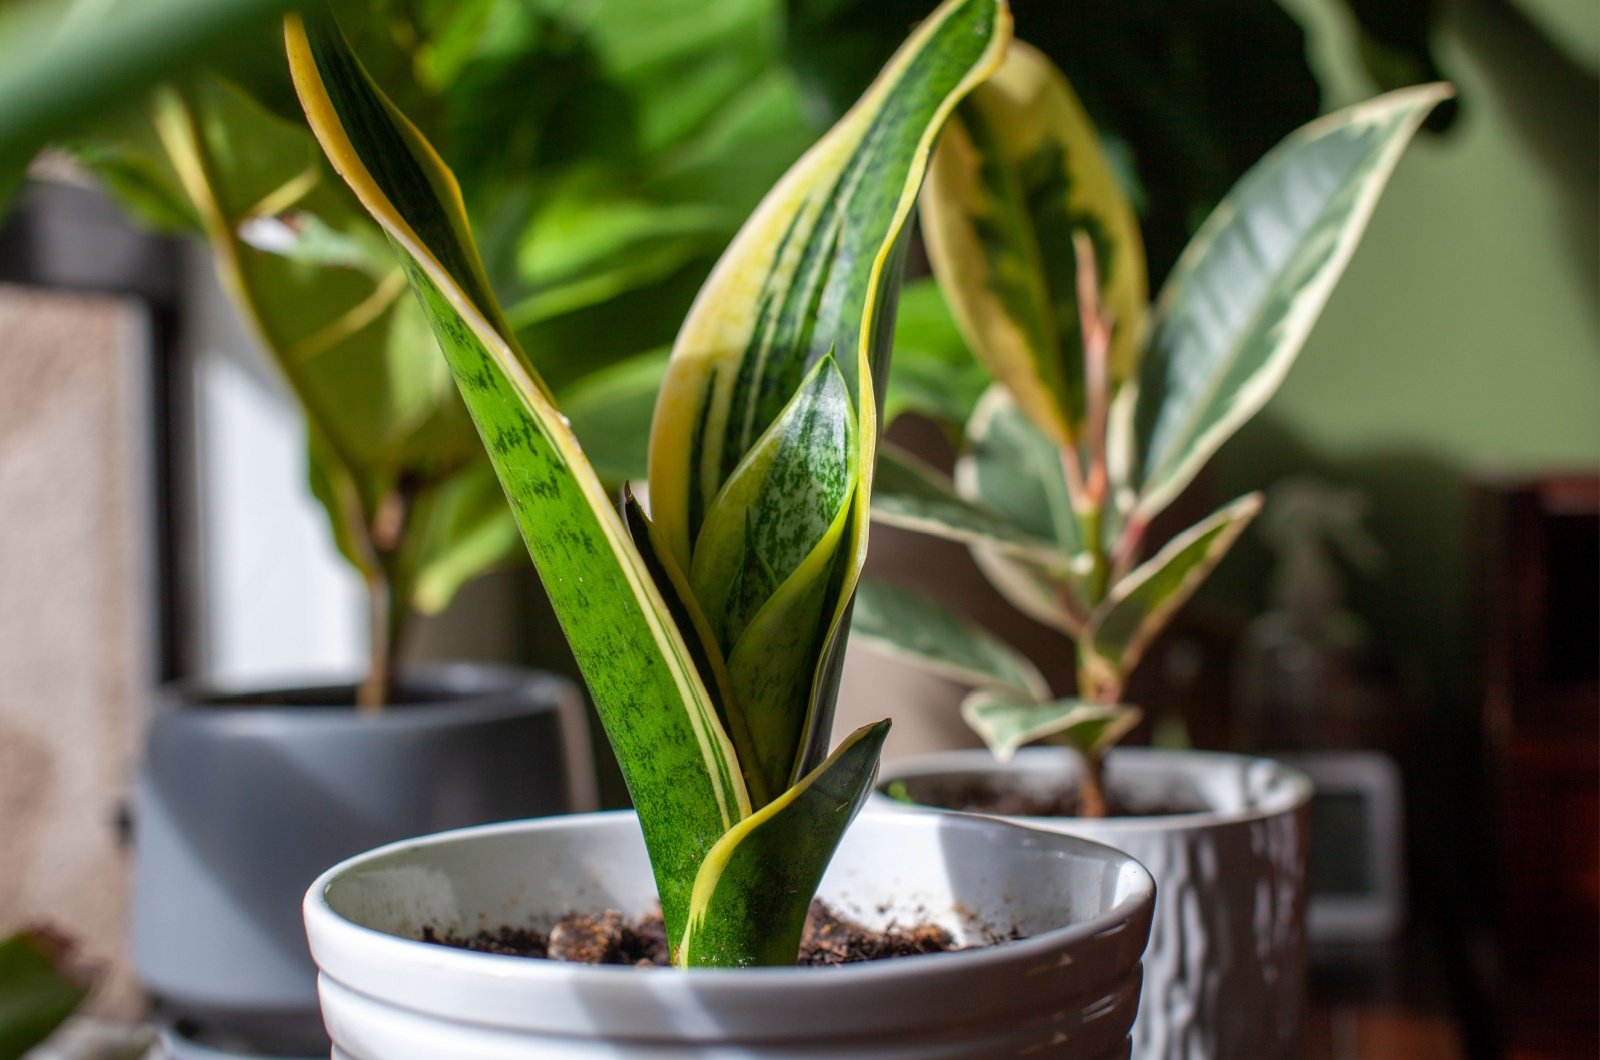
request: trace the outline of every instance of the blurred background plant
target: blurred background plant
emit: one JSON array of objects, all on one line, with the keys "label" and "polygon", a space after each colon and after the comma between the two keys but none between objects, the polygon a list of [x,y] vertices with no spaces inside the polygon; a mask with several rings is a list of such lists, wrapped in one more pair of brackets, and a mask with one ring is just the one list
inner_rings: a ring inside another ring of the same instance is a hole
[{"label": "blurred background plant", "polygon": [[[603,478],[615,485],[644,476],[645,435],[668,344],[709,267],[760,195],[817,134],[796,80],[781,62],[782,8],[773,0],[598,0],[593,3],[408,0],[337,5],[365,64],[457,172],[495,288]],[[409,616],[442,609],[465,580],[520,553],[517,531],[452,381],[382,235],[325,166],[290,90],[277,28],[250,23],[210,53],[206,66],[92,121],[58,144],[148,227],[204,237],[225,289],[306,413],[312,490],[327,512],[340,553],[360,571],[370,596],[371,669],[357,696],[364,707],[387,701]],[[77,3],[63,17],[61,34],[77,19],[92,19],[91,4]]]}]

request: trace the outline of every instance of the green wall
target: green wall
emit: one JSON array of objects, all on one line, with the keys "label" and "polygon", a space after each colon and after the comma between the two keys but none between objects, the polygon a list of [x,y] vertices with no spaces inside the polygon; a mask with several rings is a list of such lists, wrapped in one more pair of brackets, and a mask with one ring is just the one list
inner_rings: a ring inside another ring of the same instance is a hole
[{"label": "green wall", "polygon": [[[1378,579],[1352,586],[1353,604],[1374,624],[1422,710],[1462,716],[1473,707],[1476,666],[1469,609],[1474,568],[1467,484],[1474,477],[1600,468],[1600,241],[1596,241],[1598,89],[1589,63],[1596,37],[1578,34],[1558,49],[1537,26],[1583,27],[1600,16],[1594,0],[1539,0],[1538,24],[1504,0],[1463,0],[1450,7],[1435,39],[1439,64],[1460,87],[1463,107],[1451,131],[1419,138],[1404,158],[1364,240],[1292,374],[1264,413],[1223,450],[1208,481],[1219,500],[1302,469],[1365,489],[1372,502],[1371,526],[1390,554],[1388,569]],[[1353,33],[1336,0],[1282,0],[1308,29],[1310,55],[1332,108],[1373,94],[1357,62]],[[1269,555],[1252,539],[1224,566],[1208,595],[1214,603],[1254,611],[1264,605]]]}]

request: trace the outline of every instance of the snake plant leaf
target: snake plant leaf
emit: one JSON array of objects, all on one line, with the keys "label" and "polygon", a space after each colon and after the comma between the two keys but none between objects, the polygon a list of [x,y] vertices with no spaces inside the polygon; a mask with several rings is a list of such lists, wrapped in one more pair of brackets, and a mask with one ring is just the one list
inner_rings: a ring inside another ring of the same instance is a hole
[{"label": "snake plant leaf", "polygon": [[1045,55],[1022,42],[1013,42],[1004,65],[959,107],[935,153],[920,205],[930,259],[971,347],[997,380],[1010,389],[1022,411],[1059,447],[1071,446],[1080,436],[1086,409],[1074,231],[1087,233],[1098,261],[1104,305],[1114,318],[1109,361],[1113,386],[1132,373],[1148,290],[1143,247],[1135,216],[1102,152],[1098,134],[1064,77]]},{"label": "snake plant leaf", "polygon": [[1134,519],[1146,521],[1173,500],[1223,442],[1262,407],[1281,384],[1345,268],[1408,141],[1435,105],[1453,93],[1448,85],[1434,84],[1399,90],[1325,116],[1290,135],[1247,172],[1201,228],[1178,261],[1157,302],[1141,372],[1135,414],[1139,468]]},{"label": "snake plant leaf", "polygon": [[723,486],[700,533],[689,583],[726,651],[735,697],[754,744],[755,762],[769,792],[780,792],[797,778],[797,755],[811,702],[812,675],[826,627],[820,627],[859,475],[855,417],[840,371],[831,355],[819,362],[786,409]]},{"label": "snake plant leaf", "polygon": [[1002,690],[1039,702],[1050,698],[1050,687],[1034,664],[1023,654],[981,626],[951,612],[920,593],[874,578],[865,578],[859,583],[850,636],[883,654],[908,660],[922,668],[965,684]]},{"label": "snake plant leaf", "polygon": [[673,957],[678,967],[714,966],[793,965],[797,959],[801,935],[811,899],[841,838],[870,793],[891,722],[885,720],[857,729],[822,763],[781,796],[728,832],[711,850],[695,881],[688,926]]},{"label": "snake plant leaf", "polygon": [[[695,545],[689,581],[725,649],[731,651],[756,611],[776,587],[788,579],[837,523],[855,487],[858,474],[855,416],[843,377],[831,355],[818,362],[785,409],[726,482],[711,506]],[[766,594],[736,593],[735,588],[765,568],[771,584]]]},{"label": "snake plant leaf", "polygon": [[[999,64],[1011,27],[1005,0],[947,0],[915,30],[855,107],[788,172],[747,221],[713,271],[678,336],[652,425],[650,477],[653,516],[682,567],[693,571],[718,495],[820,361],[832,353],[856,422],[854,440],[856,477],[837,565],[831,566],[823,606],[822,651],[814,657],[809,706],[789,780],[794,781],[821,760],[828,737],[848,610],[865,552],[878,411],[875,393],[884,385],[908,219],[933,140],[955,103]],[[723,544],[732,537],[725,528],[712,539]]]},{"label": "snake plant leaf", "polygon": [[995,67],[1009,33],[1009,16],[1001,0],[947,0],[913,34],[854,108],[790,170],[751,216],[715,269],[678,337],[652,431],[651,485],[653,511],[684,566],[717,492],[820,359],[834,351],[851,400],[863,425],[859,445],[870,456],[876,439],[874,391],[893,335],[879,323],[891,319],[901,260],[901,239],[932,141],[955,102]]},{"label": "snake plant leaf", "polygon": [[961,496],[948,476],[908,451],[886,441],[879,448],[871,517],[878,523],[969,544],[977,544],[1048,567],[1061,559],[1054,543],[1034,535],[982,503]]},{"label": "snake plant leaf", "polygon": [[1135,706],[1085,703],[1071,698],[1042,704],[1017,698],[1004,692],[978,689],[965,698],[961,707],[962,716],[1001,762],[1009,761],[1019,748],[1034,741],[1051,738],[1073,747],[1086,756],[1094,755],[1116,744],[1140,722],[1143,713]]},{"label": "snake plant leaf", "polygon": [[1223,558],[1262,506],[1262,494],[1252,493],[1235,500],[1171,540],[1157,554],[1114,584],[1103,602],[1089,618],[1088,634],[1080,643],[1082,675],[1092,684],[1112,682],[1119,686],[1123,677],[1131,671],[1153,640]]},{"label": "snake plant leaf", "polygon": [[453,177],[431,148],[367,77],[330,18],[289,17],[284,25],[291,70],[309,121],[330,160],[392,240],[496,467],[527,545],[580,666],[637,807],[669,932],[683,932],[694,876],[718,837],[751,812],[734,752],[689,648],[644,560],[566,423],[511,334],[488,287]]},{"label": "snake plant leaf", "polygon": [[61,967],[62,943],[53,936],[38,931],[25,931],[0,941],[0,1058],[16,1060],[50,1035],[76,1008],[88,993],[88,987]]},{"label": "snake plant leaf", "polygon": [[882,408],[882,423],[890,426],[902,413],[916,413],[944,426],[953,435],[958,435],[990,381],[987,373],[970,352],[935,280],[929,277],[905,283],[900,292],[894,335],[894,351]]}]

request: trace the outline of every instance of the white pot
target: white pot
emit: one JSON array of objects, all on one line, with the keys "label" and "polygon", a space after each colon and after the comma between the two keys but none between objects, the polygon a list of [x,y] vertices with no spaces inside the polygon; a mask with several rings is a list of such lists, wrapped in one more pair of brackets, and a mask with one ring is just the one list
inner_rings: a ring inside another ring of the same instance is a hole
[{"label": "white pot", "polygon": [[1131,858],[1102,846],[973,817],[867,813],[852,825],[820,889],[839,912],[872,926],[935,920],[964,943],[1017,928],[1027,938],[977,950],[829,968],[769,968],[685,971],[579,965],[471,952],[418,942],[424,927],[469,933],[506,924],[547,927],[568,911],[643,913],[655,904],[655,890],[637,821],[631,813],[589,814],[467,829],[395,844],[347,861],[320,877],[305,898],[306,922],[335,1060],[591,1060],[606,1058],[951,1060],[981,1057],[1125,1058],[1154,896],[1150,875]]},{"label": "white pot", "polygon": [[[1133,1031],[1133,1056],[1142,1060],[1285,1060],[1298,1056],[1305,1002],[1306,952],[1306,871],[1311,783],[1302,773],[1271,760],[1228,754],[1127,748],[1112,751],[1106,765],[1107,788],[1143,796],[1171,794],[1210,808],[1206,812],[1092,820],[1067,817],[1009,817],[1014,823],[1093,839],[1131,854],[1152,873],[1158,890],[1139,1015]],[[918,778],[973,779],[1003,773],[1014,782],[1043,791],[1078,780],[1079,758],[1062,748],[1026,748],[1002,766],[984,749],[912,756],[885,764],[878,788],[901,779],[916,798]],[[875,805],[913,808],[877,795]]]}]

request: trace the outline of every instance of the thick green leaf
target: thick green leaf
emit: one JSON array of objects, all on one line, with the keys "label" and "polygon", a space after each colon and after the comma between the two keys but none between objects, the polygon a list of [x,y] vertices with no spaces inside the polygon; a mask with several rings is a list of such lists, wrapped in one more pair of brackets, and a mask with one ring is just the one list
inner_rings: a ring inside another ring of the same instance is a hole
[{"label": "thick green leaf", "polygon": [[60,968],[61,944],[52,937],[33,932],[24,932],[0,941],[0,1060],[17,1060],[52,1033],[73,1011],[87,994],[87,986]]},{"label": "thick green leaf", "polygon": [[[856,419],[845,384],[832,356],[820,361],[783,411],[730,477],[711,506],[696,543],[689,575],[692,587],[725,650],[731,651],[760,606],[808,558],[839,520],[857,483]],[[771,585],[763,595],[750,593],[751,578],[741,577],[741,570],[762,571]]]},{"label": "thick green leaf", "polygon": [[887,442],[880,446],[874,488],[872,515],[876,522],[964,543],[978,545],[1046,567],[1063,562],[1054,543],[1028,532],[980,501],[969,500],[958,493],[953,482],[936,469],[904,449]]},{"label": "thick green leaf", "polygon": [[683,931],[694,874],[717,839],[751,811],[734,753],[682,634],[645,563],[568,427],[527,363],[489,292],[453,178],[419,134],[374,87],[329,19],[302,23],[292,16],[285,25],[291,68],[309,120],[331,161],[392,239],[496,467],[526,542],[587,683],[640,815],[669,932]]},{"label": "thick green leaf", "polygon": [[1120,691],[1122,681],[1137,663],[1147,647],[1216,566],[1260,510],[1263,497],[1254,492],[1231,503],[1170,541],[1160,552],[1113,585],[1106,599],[1089,618],[1087,635],[1080,643],[1080,692],[1085,681],[1092,687],[1108,687]]},{"label": "thick green leaf", "polygon": [[[934,137],[954,104],[997,65],[1009,34],[1009,15],[1001,0],[946,0],[916,31],[853,110],[818,143],[764,199],[716,267],[678,337],[652,428],[650,480],[653,514],[681,566],[695,571],[704,568],[696,554],[720,492],[819,362],[832,352],[854,415],[857,477],[839,562],[829,568],[822,609],[825,630],[808,691],[810,704],[790,780],[808,772],[825,754],[832,713],[844,620],[864,556],[871,478],[877,438],[876,390],[882,387],[904,248],[903,235]],[[722,548],[739,522],[729,515],[712,539]]]},{"label": "thick green leaf", "polygon": [[909,412],[925,416],[957,434],[971,415],[978,400],[990,382],[987,372],[972,356],[933,278],[925,278],[907,283],[901,290],[895,326],[893,353],[882,411],[884,425],[892,424],[899,415]]},{"label": "thick green leaf", "polygon": [[826,760],[776,800],[728,832],[711,851],[695,882],[689,925],[674,959],[680,967],[714,966],[794,965],[808,908],[837,845],[871,791],[890,723],[886,720],[855,730]]},{"label": "thick green leaf", "polygon": [[976,686],[1006,690],[1036,701],[1049,699],[1051,689],[1035,665],[1024,655],[981,626],[951,612],[921,594],[887,582],[865,577],[858,586],[851,628],[851,637],[885,654],[911,661],[919,666],[956,681]]},{"label": "thick green leaf", "polygon": [[1137,501],[1133,519],[1146,521],[1175,498],[1222,443],[1265,404],[1285,377],[1350,258],[1405,145],[1433,107],[1452,93],[1447,85],[1430,85],[1396,91],[1319,119],[1293,134],[1250,169],[1206,222],[1180,258],[1157,303],[1140,379],[1136,408]]},{"label": "thick green leaf", "polygon": [[1113,746],[1139,723],[1143,713],[1134,706],[1086,703],[1072,698],[1043,704],[1018,699],[1003,692],[980,690],[968,695],[961,707],[962,716],[1001,762],[1009,761],[1017,749],[1033,741],[1050,738],[1073,747],[1086,756],[1096,755]]},{"label": "thick green leaf", "polygon": [[1082,434],[1086,406],[1084,364],[1074,232],[1086,233],[1095,251],[1105,306],[1113,317],[1109,367],[1113,384],[1132,373],[1147,293],[1143,247],[1135,217],[1101,151],[1098,134],[1063,76],[1040,51],[1016,41],[999,71],[964,102],[946,130],[932,164],[921,207],[930,259],[975,354],[1012,394],[1021,410],[1059,447],[1071,446]]}]

